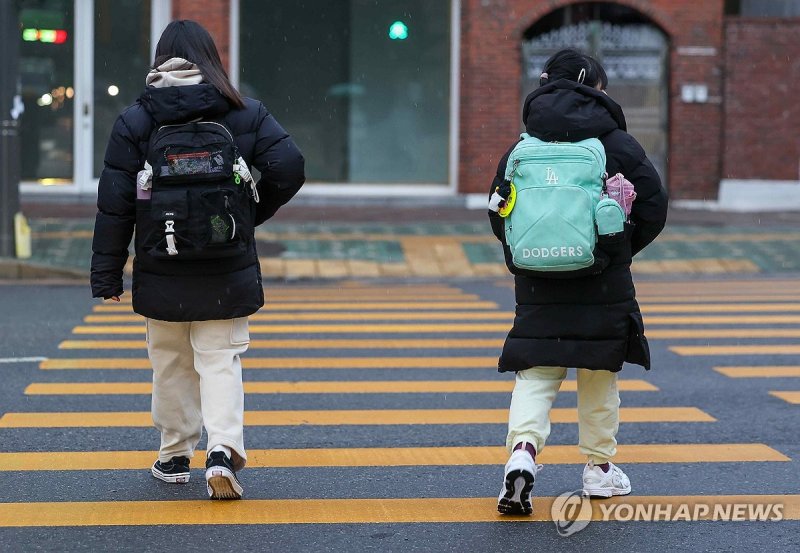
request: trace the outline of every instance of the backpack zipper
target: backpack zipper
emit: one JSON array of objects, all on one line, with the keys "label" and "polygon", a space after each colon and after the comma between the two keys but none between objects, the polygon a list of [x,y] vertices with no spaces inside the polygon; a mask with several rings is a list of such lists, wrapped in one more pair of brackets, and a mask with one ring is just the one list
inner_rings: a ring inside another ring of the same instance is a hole
[{"label": "backpack zipper", "polygon": [[[193,123],[204,124],[209,124],[216,125],[222,128],[226,133],[235,145],[235,141],[231,132],[222,124],[210,121],[196,121]],[[189,123],[179,123],[175,124],[163,125],[158,129],[159,131],[166,128],[183,126]]]}]

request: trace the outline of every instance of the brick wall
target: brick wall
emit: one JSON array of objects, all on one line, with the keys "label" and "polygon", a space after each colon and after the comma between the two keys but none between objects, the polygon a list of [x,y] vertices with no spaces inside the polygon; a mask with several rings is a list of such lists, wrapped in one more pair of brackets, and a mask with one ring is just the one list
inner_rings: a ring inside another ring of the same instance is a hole
[{"label": "brick wall", "polygon": [[727,18],[725,30],[726,42],[725,65],[726,69],[724,115],[725,126],[723,178],[797,180],[800,176],[800,104],[797,99],[797,86],[800,82],[800,42],[798,38],[800,19],[773,19]]},{"label": "brick wall", "polygon": [[229,46],[230,0],[172,0],[172,19],[188,19],[196,21],[205,27],[214,39],[224,67],[229,71]]},{"label": "brick wall", "polygon": [[[617,3],[637,9],[666,32],[670,40],[670,70],[669,101],[670,127],[668,176],[671,196],[675,198],[716,198],[721,166],[721,125],[723,0],[652,0],[622,0]],[[461,139],[459,188],[462,193],[486,192],[499,158],[513,141],[519,129],[521,113],[519,86],[521,75],[521,43],[524,32],[544,15],[574,2],[570,0],[462,0],[461,85]],[[711,102],[704,104],[683,104],[680,99],[681,83],[707,83]],[[698,53],[680,47],[710,47],[713,55],[686,55]]]}]

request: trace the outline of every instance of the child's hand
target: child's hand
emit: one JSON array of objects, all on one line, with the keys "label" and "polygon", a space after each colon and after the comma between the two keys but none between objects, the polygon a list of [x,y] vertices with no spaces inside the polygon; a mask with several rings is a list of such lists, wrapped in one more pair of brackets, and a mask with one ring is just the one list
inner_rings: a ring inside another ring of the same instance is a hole
[{"label": "child's hand", "polygon": [[105,297],[102,299],[107,300],[112,300],[116,302],[120,302],[120,297],[118,296],[111,296],[109,297]]}]

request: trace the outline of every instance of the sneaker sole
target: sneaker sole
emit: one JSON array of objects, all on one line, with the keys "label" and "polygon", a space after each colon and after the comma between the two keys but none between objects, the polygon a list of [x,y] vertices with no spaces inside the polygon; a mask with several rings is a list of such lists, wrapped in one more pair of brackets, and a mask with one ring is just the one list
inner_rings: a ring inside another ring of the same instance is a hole
[{"label": "sneaker sole", "polygon": [[210,499],[241,499],[243,493],[243,489],[236,479],[232,472],[227,469],[220,467],[213,467],[206,470],[207,489]]},{"label": "sneaker sole", "polygon": [[152,476],[158,479],[167,483],[178,484],[185,484],[189,482],[190,476],[190,472],[173,474],[164,473],[160,471],[153,467],[151,467],[151,472]]},{"label": "sneaker sole", "polygon": [[623,496],[628,495],[632,492],[630,487],[626,489],[615,488],[611,489],[603,488],[596,489],[588,488],[583,488],[583,493],[591,498],[609,498],[613,496]]},{"label": "sneaker sole", "polygon": [[508,515],[528,515],[532,513],[532,505],[530,497],[534,482],[534,475],[527,471],[517,469],[509,471],[505,479],[505,491],[498,501],[498,512]]}]

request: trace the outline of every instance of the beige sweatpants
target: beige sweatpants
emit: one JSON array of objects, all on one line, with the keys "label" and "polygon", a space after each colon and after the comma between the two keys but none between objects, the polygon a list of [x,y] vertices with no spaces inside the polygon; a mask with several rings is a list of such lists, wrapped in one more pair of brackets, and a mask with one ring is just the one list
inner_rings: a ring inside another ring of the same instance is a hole
[{"label": "beige sweatpants", "polygon": [[192,322],[166,322],[153,319],[146,319],[148,352],[153,370],[152,415],[155,427],[161,432],[160,461],[167,461],[174,456],[192,457],[205,425],[208,438],[207,450],[219,445],[231,448],[233,468],[237,470],[245,466],[246,458],[243,437],[244,399],[240,355],[247,350],[249,343],[248,318]]},{"label": "beige sweatpants", "polygon": [[[616,436],[619,424],[619,409],[620,401],[617,385],[617,373],[600,370],[577,369],[578,416],[579,424],[579,451],[596,464],[603,464],[616,454]],[[535,367],[517,373],[510,407],[507,446],[510,452],[515,445],[523,441],[531,443],[539,454],[543,450],[551,430],[550,409],[563,380],[567,374],[567,369],[560,367]]]}]

